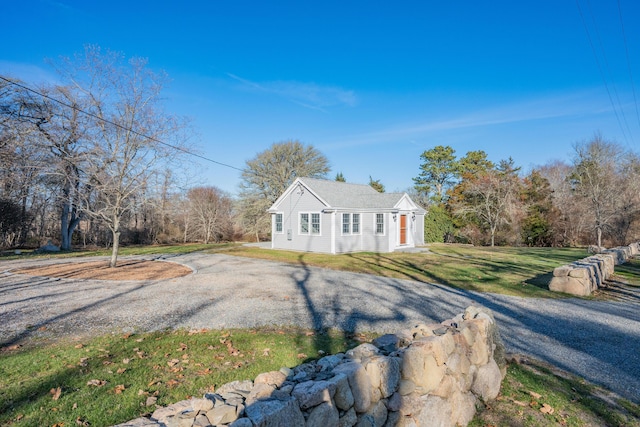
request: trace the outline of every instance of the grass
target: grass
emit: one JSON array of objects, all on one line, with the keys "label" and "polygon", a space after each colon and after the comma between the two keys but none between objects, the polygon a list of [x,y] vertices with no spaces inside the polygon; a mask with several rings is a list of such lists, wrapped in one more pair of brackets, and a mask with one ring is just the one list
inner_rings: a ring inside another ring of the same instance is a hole
[{"label": "grass", "polygon": [[[128,256],[135,255],[139,256],[152,255],[158,255],[183,254],[206,250],[211,251],[223,250],[239,245],[235,243],[224,243],[222,244],[190,244],[168,245],[152,245],[130,246],[122,246],[119,250],[119,256]],[[76,249],[68,251],[41,253],[36,253],[32,250],[21,250],[21,255],[16,255],[14,251],[6,251],[0,252],[0,260],[10,260],[30,258],[67,258],[97,256],[111,256],[111,251],[110,247],[105,249]]]},{"label": "grass", "polygon": [[169,331],[137,335],[102,336],[88,340],[14,349],[4,349],[0,357],[0,426],[73,426],[77,425],[108,426],[152,413],[156,405],[146,406],[148,397],[155,397],[158,405],[164,406],[194,396],[198,397],[220,385],[237,379],[253,379],[259,373],[297,365],[319,355],[319,351],[335,353],[344,351],[373,336],[347,336],[334,331],[319,333],[290,328],[217,331]]},{"label": "grass", "polygon": [[429,246],[431,253],[359,253],[332,255],[272,250],[241,246],[232,246],[223,251],[228,254],[353,272],[373,274],[386,277],[415,280],[424,282],[437,283],[468,290],[498,293],[515,296],[556,298],[561,296],[548,290],[548,284],[554,267],[582,258],[587,255],[584,249],[576,248],[546,248],[476,247],[461,245],[433,244]]},{"label": "grass", "polygon": [[640,405],[622,399],[599,387],[586,383],[583,379],[561,372],[550,366],[540,362],[530,361],[519,363],[511,361],[508,366],[507,375],[503,381],[500,395],[497,400],[485,405],[477,414],[470,427],[505,426],[539,427],[552,426],[617,426],[636,427],[640,426]]},{"label": "grass", "polygon": [[631,286],[640,286],[640,258],[632,258],[627,263],[615,267],[615,276],[620,279],[624,280],[625,283]]},{"label": "grass", "polygon": [[[346,336],[333,330],[321,333],[289,328],[217,331],[167,331],[136,335],[116,335],[7,350],[0,355],[0,426],[108,426],[153,413],[157,405],[165,406],[192,397],[199,397],[221,385],[234,380],[253,379],[259,373],[278,369],[283,366],[291,367],[319,356],[319,350],[329,353],[340,352],[373,338],[372,334]],[[481,407],[472,423],[471,427],[502,426],[640,426],[640,405],[617,398],[605,390],[588,384],[583,380],[558,371],[548,365],[533,361],[517,362],[511,361],[498,399]],[[149,397],[158,399],[147,407]]]}]

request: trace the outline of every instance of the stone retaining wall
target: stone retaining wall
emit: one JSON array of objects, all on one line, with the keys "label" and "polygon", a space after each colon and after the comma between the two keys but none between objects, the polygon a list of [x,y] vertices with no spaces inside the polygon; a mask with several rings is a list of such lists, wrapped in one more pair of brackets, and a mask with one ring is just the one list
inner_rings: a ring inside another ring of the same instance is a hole
[{"label": "stone retaining wall", "polygon": [[590,295],[602,285],[614,272],[614,266],[625,263],[632,257],[640,253],[640,243],[633,243],[627,246],[623,246],[605,250],[599,253],[563,266],[558,267],[554,269],[553,276],[549,284],[549,289],[552,291],[565,293],[582,296],[586,296]]},{"label": "stone retaining wall", "polygon": [[156,409],[150,418],[139,418],[115,427],[183,427],[228,426],[232,427],[295,426],[313,427],[318,426],[362,427],[367,426],[465,426],[474,418],[478,401],[489,401],[496,398],[506,371],[503,345],[491,310],[471,306],[462,314],[439,324],[419,325],[409,330],[383,336],[368,344],[363,344],[343,354],[332,355],[288,369],[260,374],[252,381],[237,381],[221,386],[213,393]]}]

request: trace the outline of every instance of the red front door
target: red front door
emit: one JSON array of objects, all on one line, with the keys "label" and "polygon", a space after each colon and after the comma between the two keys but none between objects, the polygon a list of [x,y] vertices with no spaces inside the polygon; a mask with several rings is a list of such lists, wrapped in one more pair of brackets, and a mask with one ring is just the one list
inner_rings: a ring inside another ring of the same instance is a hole
[{"label": "red front door", "polygon": [[406,240],[408,239],[406,238],[407,216],[405,215],[400,215],[400,244],[403,245],[407,243]]}]

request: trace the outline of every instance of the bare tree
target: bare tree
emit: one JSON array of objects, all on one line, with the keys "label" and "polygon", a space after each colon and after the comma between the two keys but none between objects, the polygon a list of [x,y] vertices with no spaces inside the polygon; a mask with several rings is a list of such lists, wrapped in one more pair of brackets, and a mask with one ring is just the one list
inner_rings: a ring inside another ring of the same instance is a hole
[{"label": "bare tree", "polygon": [[488,230],[492,248],[495,244],[495,236],[499,227],[510,222],[510,214],[514,209],[514,205],[517,201],[517,196],[520,186],[520,180],[517,174],[519,169],[513,167],[513,163],[511,159],[507,161],[502,161],[498,168],[489,170],[474,177],[468,177],[456,199],[452,200],[455,215],[466,218],[477,223]]},{"label": "bare tree", "polygon": [[603,231],[610,229],[613,220],[617,214],[616,206],[620,193],[621,182],[619,178],[619,171],[624,153],[620,146],[604,139],[601,134],[596,133],[590,141],[579,143],[574,146],[575,154],[571,179],[574,191],[577,195],[587,201],[589,208],[588,214],[590,218],[592,228],[595,230],[597,245],[602,246]]},{"label": "bare tree", "polygon": [[189,203],[189,215],[194,228],[194,233],[207,244],[212,241],[218,242],[232,238],[233,230],[232,208],[233,202],[230,196],[219,189],[215,187],[197,187],[189,190],[187,194],[187,198]]},{"label": "bare tree", "polygon": [[324,178],[329,171],[328,161],[326,157],[312,146],[294,140],[275,143],[268,149],[258,154],[253,159],[246,161],[246,167],[242,174],[242,182],[240,186],[240,211],[242,223],[246,230],[251,232],[259,240],[260,235],[268,233],[270,225],[267,210],[297,177]]},{"label": "bare tree", "polygon": [[145,187],[151,174],[167,160],[170,154],[175,155],[176,151],[167,147],[167,141],[177,145],[182,143],[176,138],[184,123],[161,110],[160,95],[166,80],[166,75],[148,70],[146,60],[137,58],[125,62],[122,54],[109,51],[103,53],[97,46],[87,46],[82,54],[72,59],[64,58],[58,68],[62,76],[71,86],[90,113],[89,132],[85,135],[88,141],[83,167],[88,189],[83,194],[83,210],[87,215],[101,220],[111,232],[113,246],[110,267],[116,266],[124,215],[133,209],[136,194]]}]

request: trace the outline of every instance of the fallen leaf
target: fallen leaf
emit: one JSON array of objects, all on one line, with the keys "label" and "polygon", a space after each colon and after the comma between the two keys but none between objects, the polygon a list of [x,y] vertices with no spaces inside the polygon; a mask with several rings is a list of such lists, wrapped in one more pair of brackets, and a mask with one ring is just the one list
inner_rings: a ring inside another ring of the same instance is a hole
[{"label": "fallen leaf", "polygon": [[527,403],[521,401],[515,400],[512,399],[512,402],[517,405],[522,407],[526,407],[527,405]]},{"label": "fallen leaf", "polygon": [[305,331],[305,336],[314,336],[315,334],[315,332],[311,331],[307,331],[306,333]]},{"label": "fallen leaf", "polygon": [[142,359],[146,357],[146,355],[144,351],[137,351],[136,353],[139,358]]},{"label": "fallen leaf", "polygon": [[15,344],[7,347],[3,347],[2,350],[12,351],[15,350],[19,349],[22,346],[18,344]]},{"label": "fallen leaf", "polygon": [[116,394],[120,394],[125,390],[125,386],[122,384],[115,386],[114,390]]},{"label": "fallen leaf", "polygon": [[189,355],[187,354],[183,354],[182,357],[182,359],[186,359],[185,360],[189,358]]},{"label": "fallen leaf", "polygon": [[180,348],[176,350],[179,351],[183,351],[187,350],[188,346],[186,344],[182,343],[180,343]]},{"label": "fallen leaf", "polygon": [[149,393],[141,389],[139,389],[138,394],[138,396],[146,395],[150,394]]},{"label": "fallen leaf", "polygon": [[535,392],[531,391],[529,391],[529,393],[534,399],[538,399],[539,400],[542,396],[539,394]]},{"label": "fallen leaf", "polygon": [[211,374],[212,372],[213,371],[209,368],[206,368],[206,369],[198,371],[197,374],[198,375],[202,376]]},{"label": "fallen leaf", "polygon": [[140,342],[144,341],[144,338],[140,338],[135,340],[137,341],[135,342]]},{"label": "fallen leaf", "polygon": [[181,361],[178,359],[173,359],[167,362],[167,363],[169,367],[172,367],[178,364]]},{"label": "fallen leaf", "polygon": [[52,394],[52,399],[55,401],[59,399],[61,394],[61,387],[56,387],[58,388],[53,388],[50,390],[50,394]]},{"label": "fallen leaf", "polygon": [[89,364],[87,362],[88,358],[84,357],[86,358],[81,358],[78,364],[78,366],[85,367]]},{"label": "fallen leaf", "polygon": [[78,344],[74,346],[76,349],[80,349],[84,347],[83,344]]},{"label": "fallen leaf", "polygon": [[167,382],[167,386],[170,388],[172,388],[180,384],[179,381],[175,380],[176,379],[172,379],[168,381]]},{"label": "fallen leaf", "polygon": [[267,357],[270,356],[270,348],[265,348],[263,351],[263,356]]},{"label": "fallen leaf", "polygon": [[302,359],[306,359],[308,356],[304,353],[298,353],[297,356],[297,358]]},{"label": "fallen leaf", "polygon": [[552,414],[556,411],[551,406],[545,403],[540,409],[540,413],[541,412],[545,414]]},{"label": "fallen leaf", "polygon": [[73,410],[77,409],[78,407],[77,403],[74,403],[72,407]]},{"label": "fallen leaf", "polygon": [[152,386],[156,384],[160,383],[160,380],[156,379],[153,379],[152,381],[148,383],[148,387]]},{"label": "fallen leaf", "polygon": [[88,380],[87,385],[92,386],[99,386],[97,387],[104,386],[106,383],[106,381],[97,379],[93,379],[89,381]]},{"label": "fallen leaf", "polygon": [[113,364],[113,362],[106,360],[104,362],[103,360],[103,365],[107,366]]},{"label": "fallen leaf", "polygon": [[119,368],[117,371],[118,374],[124,374],[122,373],[126,372],[127,369],[125,368]]},{"label": "fallen leaf", "polygon": [[56,423],[51,426],[53,427],[63,427],[66,425],[63,423]]},{"label": "fallen leaf", "polygon": [[82,418],[81,417],[77,417],[76,421],[75,419],[77,425],[80,426],[85,427],[90,426],[90,423]]},{"label": "fallen leaf", "polygon": [[40,331],[44,331],[47,330],[47,327],[43,326],[41,327],[40,327],[36,330]]},{"label": "fallen leaf", "polygon": [[130,363],[130,359],[126,358],[122,360],[123,365],[124,364],[128,364]]},{"label": "fallen leaf", "polygon": [[157,401],[157,397],[153,396],[150,396],[146,398],[145,406],[149,407],[150,406],[155,405]]},{"label": "fallen leaf", "polygon": [[123,339],[127,339],[133,334],[129,333],[127,333],[123,335]]}]

